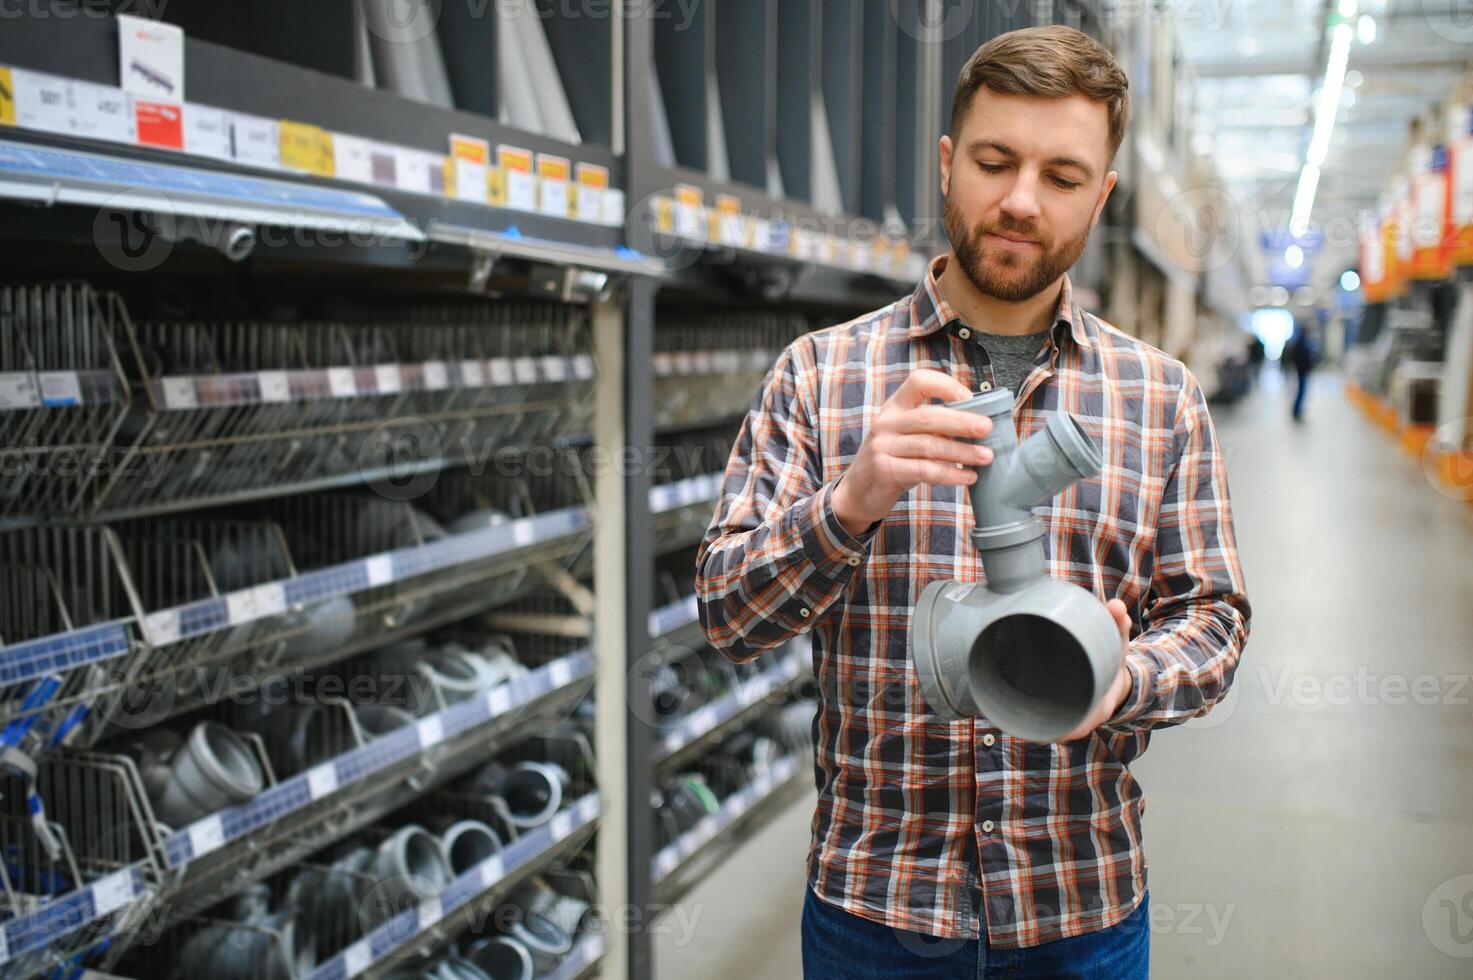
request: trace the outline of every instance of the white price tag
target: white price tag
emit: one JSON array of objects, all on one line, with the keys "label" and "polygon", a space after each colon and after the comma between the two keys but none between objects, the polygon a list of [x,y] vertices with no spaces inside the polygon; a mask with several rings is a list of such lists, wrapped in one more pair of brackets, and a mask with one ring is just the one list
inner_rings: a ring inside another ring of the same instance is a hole
[{"label": "white price tag", "polygon": [[119,61],[123,88],[147,99],[166,99],[178,102],[184,98],[184,32],[181,27],[155,19],[120,12],[117,16]]},{"label": "white price tag", "polygon": [[132,144],[136,141],[136,124],[128,94],[119,88],[73,80],[71,85],[73,132],[80,137],[119,143]]},{"label": "white price tag", "polygon": [[343,957],[345,975],[349,978],[357,976],[366,970],[372,962],[373,957],[371,945],[367,940],[359,940],[348,947],[345,951]]},{"label": "white price tag", "polygon": [[715,837],[719,829],[715,816],[708,815],[700,820],[698,827],[698,832],[699,838],[703,843],[709,841]]},{"label": "white price tag", "polygon": [[62,406],[77,406],[83,403],[79,377],[76,372],[42,372],[37,376],[42,404],[49,407]]},{"label": "white price tag", "polygon": [[400,392],[402,387],[402,375],[398,364],[381,364],[375,366],[376,387],[380,394],[392,394]]},{"label": "white price tag", "polygon": [[283,583],[275,582],[231,593],[226,596],[229,622],[233,625],[283,613],[286,607]]},{"label": "white price tag", "polygon": [[64,78],[14,68],[12,75],[15,121],[20,128],[67,134],[71,131],[69,81]]},{"label": "white price tag", "polygon": [[507,173],[507,207],[525,211],[537,211],[537,188],[535,175],[529,173],[510,169]]},{"label": "white price tag", "polygon": [[481,881],[483,889],[493,886],[501,880],[504,875],[504,862],[501,854],[492,856],[479,864]]},{"label": "white price tag", "polygon": [[713,360],[711,351],[701,350],[694,353],[692,359],[692,364],[693,368],[696,373],[711,373],[713,369]]},{"label": "white price tag", "polygon": [[135,895],[132,869],[124,869],[102,879],[92,885],[93,902],[98,916],[103,916],[131,902]]},{"label": "white price tag", "polygon": [[424,384],[426,389],[432,391],[445,390],[448,386],[448,373],[446,364],[441,361],[430,361],[423,365]]},{"label": "white price tag", "polygon": [[193,377],[164,377],[161,383],[164,406],[169,409],[192,409],[198,407],[197,389]]},{"label": "white price tag", "polygon": [[692,718],[692,728],[696,731],[702,733],[710,731],[718,722],[718,713],[714,705],[706,705]]},{"label": "white price tag", "polygon": [[603,224],[616,227],[623,225],[625,218],[625,193],[619,189],[611,188],[604,191],[603,196]]},{"label": "white price tag", "polygon": [[11,410],[37,407],[41,403],[34,377],[31,373],[18,372],[0,373],[0,410]]},{"label": "white price tag", "polygon": [[604,189],[580,185],[578,192],[577,211],[579,220],[592,223],[602,223],[604,211]]},{"label": "white price tag", "polygon": [[281,169],[279,122],[268,118],[239,113],[231,113],[232,145],[235,159],[241,163],[271,169]]},{"label": "white price tag", "polygon": [[684,375],[694,373],[694,362],[692,352],[688,351],[676,351],[674,354],[674,367],[675,373]]},{"label": "white price tag", "polygon": [[658,854],[655,861],[656,867],[656,877],[662,877],[670,873],[675,866],[678,860],[676,852],[671,848],[667,847]]},{"label": "white price tag", "polygon": [[590,354],[577,354],[572,358],[574,375],[580,380],[588,380],[594,378],[594,363]]},{"label": "white price tag", "polygon": [[181,630],[180,617],[177,609],[166,609],[148,615],[144,620],[146,638],[153,647],[161,647],[180,640]]},{"label": "white price tag", "polygon": [[444,917],[439,897],[421,898],[418,905],[418,915],[419,929],[423,931],[428,929],[440,921]]},{"label": "white price tag", "polygon": [[489,692],[487,696],[487,703],[490,714],[494,716],[498,715],[510,708],[511,697],[508,685],[500,685]]},{"label": "white price tag", "polygon": [[484,370],[482,362],[477,360],[466,360],[461,362],[461,375],[464,386],[479,387],[485,384]]},{"label": "white price tag", "polygon": [[530,545],[534,540],[535,534],[531,519],[527,518],[516,519],[512,524],[512,534],[514,543],[518,546]]},{"label": "white price tag", "polygon": [[313,801],[318,800],[334,792],[338,785],[335,764],[329,762],[317,766],[309,770],[307,774],[310,796]]},{"label": "white price tag", "polygon": [[567,837],[573,830],[574,815],[571,811],[565,810],[556,814],[551,821],[551,832],[555,841]]},{"label": "white price tag", "polygon": [[486,363],[492,385],[508,385],[513,383],[514,378],[511,361],[504,357],[493,357]]},{"label": "white price tag", "polygon": [[387,554],[381,554],[367,558],[366,565],[368,585],[371,589],[385,584],[392,580],[392,556]]},{"label": "white price tag", "polygon": [[547,179],[541,179],[540,209],[543,214],[566,218],[569,213],[568,186],[567,181]]},{"label": "white price tag", "polygon": [[454,159],[455,176],[455,195],[457,199],[484,205],[488,203],[487,187],[488,187],[486,164],[459,158]]},{"label": "white price tag", "polygon": [[583,798],[579,803],[580,812],[584,822],[590,822],[598,817],[600,808],[598,794],[592,793]]},{"label": "white price tag", "polygon": [[370,144],[368,140],[339,133],[332,133],[334,176],[338,179],[357,183],[368,184],[373,183],[373,165]]},{"label": "white price tag", "polygon": [[356,377],[354,369],[346,367],[328,368],[329,389],[333,397],[339,398],[356,396],[357,392]]},{"label": "white price tag", "polygon": [[435,715],[417,724],[421,749],[428,749],[440,743],[444,738],[443,725],[441,719]]},{"label": "white price tag", "polygon": [[402,190],[416,193],[427,194],[435,193],[431,171],[431,155],[407,148],[395,148],[397,186]]},{"label": "white price tag", "polygon": [[537,364],[535,358],[529,356],[514,358],[513,363],[513,371],[516,382],[520,384],[528,384],[536,382],[538,378]]},{"label": "white price tag", "polygon": [[10,958],[8,946],[8,940],[4,928],[0,928],[0,964],[7,962]]},{"label": "white price tag", "polygon": [[229,161],[233,158],[231,125],[229,117],[223,109],[186,102],[182,108],[183,146],[187,154]]},{"label": "white price tag", "polygon": [[722,243],[733,246],[742,247],[746,245],[746,239],[744,227],[744,215],[725,214],[720,216],[719,225],[719,239]]},{"label": "white price tag", "polygon": [[260,371],[258,375],[258,382],[262,401],[268,403],[283,403],[290,400],[290,388],[287,374],[283,371]]},{"label": "white price tag", "polygon": [[216,815],[195,823],[189,827],[188,833],[193,857],[198,858],[223,846],[225,842],[223,824],[220,817]]},{"label": "white price tag", "polygon": [[568,372],[567,360],[563,357],[552,355],[542,356],[542,366],[544,377],[548,380],[554,382],[561,382],[566,380]]},{"label": "white price tag", "polygon": [[572,668],[565,658],[561,658],[549,664],[549,675],[554,687],[561,687],[567,684],[572,678]]}]

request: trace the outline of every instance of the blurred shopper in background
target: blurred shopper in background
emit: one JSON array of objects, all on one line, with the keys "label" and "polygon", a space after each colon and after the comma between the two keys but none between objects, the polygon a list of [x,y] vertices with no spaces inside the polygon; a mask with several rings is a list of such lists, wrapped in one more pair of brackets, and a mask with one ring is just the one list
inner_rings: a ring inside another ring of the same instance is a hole
[{"label": "blurred shopper in background", "polygon": [[1310,374],[1318,361],[1318,344],[1314,329],[1311,325],[1302,322],[1297,325],[1293,335],[1284,348],[1282,363],[1286,369],[1292,367],[1297,377],[1297,388],[1292,410],[1293,419],[1297,422],[1302,422],[1303,408],[1306,396]]}]

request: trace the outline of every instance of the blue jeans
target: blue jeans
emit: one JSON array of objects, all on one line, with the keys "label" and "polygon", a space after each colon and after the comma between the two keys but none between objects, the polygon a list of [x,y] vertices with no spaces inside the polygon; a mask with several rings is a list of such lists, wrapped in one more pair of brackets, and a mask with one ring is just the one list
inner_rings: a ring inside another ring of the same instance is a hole
[{"label": "blue jeans", "polygon": [[902,977],[908,980],[1048,980],[1144,980],[1148,977],[1149,955],[1148,893],[1132,914],[1112,927],[1023,949],[990,949],[985,940],[945,940],[892,928],[855,916],[821,900],[808,888],[802,918],[802,955],[805,980],[876,980]]}]

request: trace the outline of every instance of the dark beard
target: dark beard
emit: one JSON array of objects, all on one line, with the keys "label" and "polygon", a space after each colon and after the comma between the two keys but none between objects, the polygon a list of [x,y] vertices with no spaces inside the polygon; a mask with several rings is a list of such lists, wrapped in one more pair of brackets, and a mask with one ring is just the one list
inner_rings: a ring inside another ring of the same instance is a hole
[{"label": "dark beard", "polygon": [[[1058,245],[1034,228],[1013,221],[1005,216],[992,225],[979,222],[975,229],[968,231],[965,219],[948,194],[944,204],[944,223],[954,253],[961,270],[981,294],[1007,302],[1024,302],[1044,290],[1077,262],[1087,244],[1089,228],[1075,238]],[[1033,239],[1040,244],[1040,252],[1036,257],[1001,251],[984,258],[982,240],[988,232],[1005,233]]]}]

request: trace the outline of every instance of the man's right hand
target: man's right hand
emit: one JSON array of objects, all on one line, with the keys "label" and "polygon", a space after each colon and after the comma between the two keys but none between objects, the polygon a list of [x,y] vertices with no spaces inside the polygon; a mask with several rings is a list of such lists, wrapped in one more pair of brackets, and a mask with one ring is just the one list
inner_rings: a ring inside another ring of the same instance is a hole
[{"label": "man's right hand", "polygon": [[969,485],[977,479],[973,467],[992,462],[992,451],[968,441],[985,438],[992,430],[991,419],[942,405],[927,404],[928,400],[960,401],[975,395],[953,377],[934,369],[919,369],[910,374],[895,393],[884,403],[851,462],[834,489],[831,502],[837,519],[856,537],[889,514],[903,492],[920,483],[947,485]]}]

